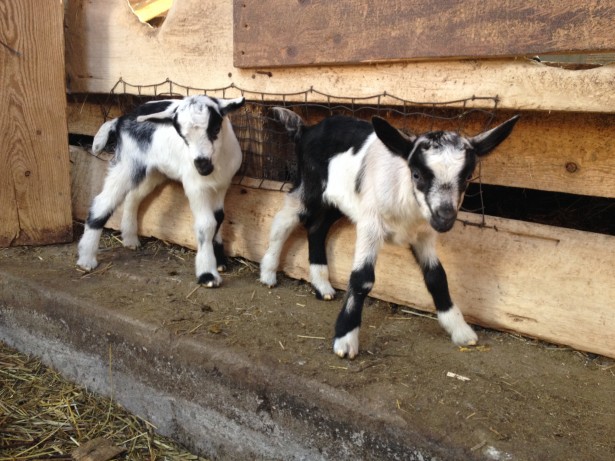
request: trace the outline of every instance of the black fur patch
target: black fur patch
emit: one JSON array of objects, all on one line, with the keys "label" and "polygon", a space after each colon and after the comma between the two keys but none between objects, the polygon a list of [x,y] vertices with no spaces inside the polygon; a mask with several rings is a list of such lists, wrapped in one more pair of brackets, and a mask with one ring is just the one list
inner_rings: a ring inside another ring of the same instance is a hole
[{"label": "black fur patch", "polygon": [[225,214],[223,209],[219,209],[214,211],[214,216],[217,224],[215,234],[214,234],[215,236],[218,232],[224,219]]},{"label": "black fur patch", "polygon": [[92,216],[91,209],[87,216],[86,222],[87,226],[95,230],[102,229],[111,216],[113,212],[109,212],[108,214],[96,217]]},{"label": "black fur patch", "polygon": [[179,124],[177,114],[175,114],[172,120],[172,122],[173,126],[178,134],[182,139],[187,146],[188,144],[187,140],[181,130],[181,125]]},{"label": "black fur patch", "polygon": [[221,129],[223,118],[216,110],[210,108],[209,111],[210,115],[207,130],[207,134],[210,141],[214,142],[217,138]]},{"label": "black fur patch", "polygon": [[437,311],[447,312],[452,306],[452,302],[449,291],[446,273],[440,262],[439,262],[434,266],[426,267],[422,267],[425,283],[429,292],[432,296]]},{"label": "black fur patch", "polygon": [[[365,264],[361,269],[353,270],[350,277],[348,292],[344,298],[342,309],[337,319],[335,327],[335,337],[340,338],[361,325],[362,310],[365,298],[368,295],[375,280],[374,267],[370,264]],[[347,307],[349,303],[353,303],[352,309],[348,310]]]},{"label": "black fur patch", "polygon": [[133,187],[137,187],[144,179],[146,175],[146,167],[143,165],[137,165],[133,167],[131,180],[132,180]]},{"label": "black fur patch", "polygon": [[202,273],[198,278],[198,284],[206,284],[215,280],[215,278],[213,274],[209,273]]},{"label": "black fur patch", "polygon": [[134,139],[142,152],[148,151],[151,146],[153,134],[156,130],[155,124],[147,121],[145,122],[137,122],[133,120],[125,120],[120,129],[120,133],[124,133]]},{"label": "black fur patch", "polygon": [[213,246],[214,254],[216,259],[216,263],[218,267],[222,266],[226,267],[227,263],[227,259],[225,255],[224,250],[223,244],[215,241],[213,242]]},{"label": "black fur patch", "polygon": [[308,231],[308,237],[309,259],[310,264],[327,264],[326,247],[326,237],[331,227],[343,214],[336,208],[327,208],[318,213],[316,216],[305,216],[304,224]]}]

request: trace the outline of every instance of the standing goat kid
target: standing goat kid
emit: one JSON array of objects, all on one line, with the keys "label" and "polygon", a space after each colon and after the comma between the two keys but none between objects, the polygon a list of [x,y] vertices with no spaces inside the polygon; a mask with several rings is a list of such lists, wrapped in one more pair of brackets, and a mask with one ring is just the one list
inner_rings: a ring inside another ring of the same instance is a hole
[{"label": "standing goat kid", "polygon": [[199,95],[177,100],[152,101],[140,106],[133,112],[104,123],[94,138],[93,152],[98,153],[105,147],[111,134],[117,138],[116,153],[106,176],[102,192],[94,198],[86,221],[84,233],[78,245],[78,266],[88,271],[98,267],[96,256],[102,229],[116,208],[124,201],[121,229],[124,247],[139,248],[137,215],[139,204],[154,188],[168,178],[181,182],[193,213],[197,245],[196,272],[198,283],[211,287],[218,287],[222,281],[219,271],[224,271],[226,263],[220,231],[224,215],[223,209],[225,194],[242,161],[241,150],[227,115],[244,104],[244,98],[219,99]]},{"label": "standing goat kid", "polygon": [[406,136],[380,117],[373,117],[371,123],[341,116],[330,117],[313,126],[307,126],[297,113],[276,106],[274,113],[294,138],[298,165],[298,179],[286,197],[284,206],[275,216],[271,229],[269,246],[262,260],[260,280],[265,285],[274,286],[282,248],[292,230],[300,223],[307,228],[311,282],[319,299],[333,300],[335,292],[329,281],[325,242],[330,226],[344,214],[356,224],[357,235],[353,265],[346,295],[335,327],[334,352],[341,357],[355,358],[359,350],[359,332],[363,304],[375,281],[374,270],[378,253],[385,241],[409,246],[423,273],[426,286],[433,298],[440,323],[457,345],[471,345],[477,343],[477,336],[464,320],[461,311],[451,300],[446,274],[437,256],[435,244],[438,232],[447,232],[453,227],[463,195],[475,169],[477,158],[488,154],[508,137],[518,119],[518,115],[490,130],[469,138],[447,131],[435,131],[416,136]]}]

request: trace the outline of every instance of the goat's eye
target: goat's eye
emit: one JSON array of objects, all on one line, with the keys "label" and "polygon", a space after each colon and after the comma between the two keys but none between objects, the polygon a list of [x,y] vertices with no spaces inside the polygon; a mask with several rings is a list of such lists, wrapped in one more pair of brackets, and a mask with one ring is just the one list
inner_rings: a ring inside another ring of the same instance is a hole
[{"label": "goat's eye", "polygon": [[412,172],[412,176],[414,180],[418,180],[417,181],[421,179],[421,174],[417,170],[413,170]]}]

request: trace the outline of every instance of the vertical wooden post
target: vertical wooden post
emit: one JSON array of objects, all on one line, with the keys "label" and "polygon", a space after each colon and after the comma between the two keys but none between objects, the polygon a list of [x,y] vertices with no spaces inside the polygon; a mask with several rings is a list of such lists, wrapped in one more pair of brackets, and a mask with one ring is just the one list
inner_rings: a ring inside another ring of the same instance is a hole
[{"label": "vertical wooden post", "polygon": [[72,241],[72,226],[66,106],[63,26],[64,6],[61,0],[0,0],[0,247],[65,242]]}]

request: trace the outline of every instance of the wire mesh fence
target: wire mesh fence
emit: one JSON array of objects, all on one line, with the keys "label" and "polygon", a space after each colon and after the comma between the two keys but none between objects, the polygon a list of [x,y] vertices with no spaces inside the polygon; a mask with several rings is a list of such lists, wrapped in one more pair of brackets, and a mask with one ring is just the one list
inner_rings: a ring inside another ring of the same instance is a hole
[{"label": "wire mesh fence", "polygon": [[[384,118],[404,132],[414,134],[436,130],[452,130],[468,135],[473,135],[488,128],[494,123],[498,106],[498,96],[477,96],[445,102],[420,102],[403,99],[385,92],[365,97],[350,97],[327,94],[311,88],[302,92],[286,93],[269,93],[246,90],[233,85],[227,87],[209,89],[184,86],[170,80],[150,85],[135,85],[120,79],[112,89],[102,107],[105,118],[110,118],[110,109],[125,113],[148,100],[176,98],[199,94],[222,98],[245,97],[247,102],[242,109],[231,114],[230,118],[244,155],[244,159],[235,181],[248,187],[285,190],[289,189],[295,179],[296,165],[293,143],[280,123],[273,118],[272,106],[282,106],[297,112],[310,125],[332,115],[347,115],[366,120],[376,115]],[[482,191],[479,165],[478,174],[474,180],[479,186],[470,198],[474,208],[466,211],[482,212]]]}]

